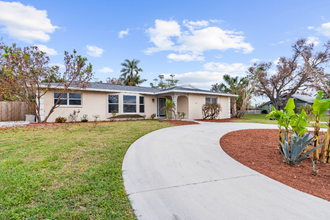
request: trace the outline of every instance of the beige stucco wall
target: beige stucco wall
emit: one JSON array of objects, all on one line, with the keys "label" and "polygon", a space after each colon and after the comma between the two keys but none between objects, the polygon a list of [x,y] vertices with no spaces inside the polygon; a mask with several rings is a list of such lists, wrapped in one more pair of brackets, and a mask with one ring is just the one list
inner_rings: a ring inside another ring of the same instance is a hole
[{"label": "beige stucco wall", "polygon": [[228,118],[228,97],[224,96],[205,95],[199,94],[189,94],[189,119],[201,119],[202,117],[202,107],[205,103],[205,98],[208,97],[217,98],[217,101],[220,105],[222,109],[220,113],[219,118],[220,119]]},{"label": "beige stucco wall", "polygon": [[[54,122],[56,118],[60,116],[68,118],[70,114],[75,110],[80,110],[78,122],[83,115],[83,114],[87,114],[90,121],[94,120],[93,119],[92,115],[100,115],[100,120],[109,120],[107,119],[113,115],[108,112],[108,95],[119,95],[119,113],[116,115],[123,114],[135,114],[146,115],[149,119],[153,113],[157,113],[157,100],[156,96],[150,95],[142,95],[134,93],[113,93],[84,91],[82,94],[82,106],[61,106],[55,109],[47,121],[50,122]],[[137,113],[123,113],[123,96],[126,95],[136,96],[137,104]],[[45,116],[47,115],[53,105],[54,101],[54,91],[49,91],[45,94],[44,101]],[[145,96],[145,113],[139,113],[139,96]],[[154,99],[154,102],[151,100]]]},{"label": "beige stucco wall", "polygon": [[188,98],[185,96],[179,96],[177,102],[177,112],[182,112],[186,113],[185,117],[187,120],[187,118],[189,119],[188,101]]}]

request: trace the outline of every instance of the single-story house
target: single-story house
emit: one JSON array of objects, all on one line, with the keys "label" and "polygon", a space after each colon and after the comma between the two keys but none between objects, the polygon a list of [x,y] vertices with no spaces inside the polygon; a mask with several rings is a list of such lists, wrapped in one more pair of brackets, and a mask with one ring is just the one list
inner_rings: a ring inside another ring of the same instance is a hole
[{"label": "single-story house", "polygon": [[[306,95],[303,95],[295,94],[290,97],[293,98],[295,105],[296,110],[299,106],[308,104],[312,106],[314,101],[315,97],[310,96]],[[261,107],[262,113],[267,113],[267,114],[271,111],[272,107],[272,105],[271,101],[269,101],[267,102],[262,104]],[[279,110],[284,110],[284,109],[286,105],[284,102],[286,99],[286,95],[282,95],[284,96],[281,96],[281,101],[282,99],[283,103],[280,103],[279,108]]]},{"label": "single-story house", "polygon": [[[53,123],[58,116],[69,118],[67,117],[75,110],[80,110],[79,117],[84,114],[88,115],[90,121],[93,120],[92,115],[99,115],[101,120],[108,120],[112,115],[111,111],[114,110],[118,111],[117,115],[123,115],[135,114],[144,115],[150,119],[152,114],[156,114],[156,118],[161,118],[165,117],[165,113],[164,109],[166,98],[174,101],[177,112],[186,112],[186,119],[202,119],[202,106],[206,103],[219,103],[222,109],[218,119],[230,118],[230,98],[236,95],[210,91],[199,89],[189,85],[179,86],[165,89],[135,86],[114,85],[103,83],[98,83],[92,82],[88,88],[84,89],[80,89],[73,87],[70,88],[70,93],[64,95],[62,98],[67,98],[67,100],[62,101],[61,105],[53,112],[47,121]],[[58,84],[51,82],[51,87],[40,102],[42,120],[50,110],[59,97],[59,93],[56,93]]]}]

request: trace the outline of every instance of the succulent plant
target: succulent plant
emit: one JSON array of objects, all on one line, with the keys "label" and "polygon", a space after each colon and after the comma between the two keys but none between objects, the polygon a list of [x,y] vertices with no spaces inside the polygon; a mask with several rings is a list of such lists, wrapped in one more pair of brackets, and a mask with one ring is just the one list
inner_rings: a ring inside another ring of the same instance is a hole
[{"label": "succulent plant", "polygon": [[293,165],[297,164],[303,160],[307,158],[308,155],[316,150],[324,144],[322,144],[317,146],[313,148],[307,152],[302,156],[300,156],[303,151],[306,147],[311,141],[314,137],[310,138],[310,135],[304,135],[300,138],[298,134],[293,133],[291,137],[291,151],[290,148],[288,138],[285,132],[283,130],[284,136],[284,142],[280,142],[282,149],[280,147],[279,150],[285,159],[288,164]]}]

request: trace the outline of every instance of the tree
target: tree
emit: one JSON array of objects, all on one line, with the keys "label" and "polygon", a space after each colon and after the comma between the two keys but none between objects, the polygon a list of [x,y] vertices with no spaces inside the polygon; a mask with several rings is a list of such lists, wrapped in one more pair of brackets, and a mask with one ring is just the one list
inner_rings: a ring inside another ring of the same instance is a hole
[{"label": "tree", "polygon": [[[244,77],[241,78],[237,77],[231,77],[231,76],[227,74],[223,76],[223,80],[224,80],[226,84],[223,83],[219,84],[218,83],[213,85],[212,86],[211,91],[221,92],[228,93],[235,95],[236,94],[237,96],[239,88],[242,88],[247,85],[248,82],[246,78]],[[237,115],[237,105],[236,107],[237,101],[241,98],[239,97],[232,97],[231,100],[231,109],[232,117],[236,117]]]},{"label": "tree", "polygon": [[142,69],[137,66],[138,65],[140,61],[138,60],[133,59],[132,61],[125,59],[125,62],[121,64],[123,67],[121,71],[119,71],[123,74],[121,74],[119,79],[122,80],[125,85],[134,86],[138,85],[148,80],[144,79],[141,79],[139,75],[138,74],[143,71]]},{"label": "tree", "polygon": [[150,86],[153,88],[159,88],[164,89],[174,87],[176,86],[179,80],[173,78],[176,76],[174,74],[170,74],[171,79],[166,79],[167,83],[164,82],[164,75],[160,75],[158,76],[159,80],[159,83],[157,84],[158,80],[156,77],[153,81],[156,83],[150,83]]},{"label": "tree", "polygon": [[167,100],[166,98],[165,105],[161,110],[165,109],[163,110],[165,110],[166,117],[168,121],[170,114],[174,113],[173,114],[175,119],[176,119],[176,113],[175,109],[176,111],[175,103],[172,101],[168,99]]},{"label": "tree", "polygon": [[[320,80],[329,81],[330,75],[325,73],[322,66],[328,62],[330,57],[329,53],[330,43],[324,44],[324,51],[314,53],[314,44],[307,44],[307,39],[299,39],[293,46],[293,54],[291,58],[281,57],[276,67],[276,73],[271,72],[272,63],[266,63],[264,62],[256,63],[248,69],[249,74],[257,79],[256,86],[256,95],[267,96],[271,101],[273,106],[277,109],[281,106],[283,106],[292,95],[298,92],[304,93],[313,89],[320,89]],[[310,68],[305,65],[299,65],[298,59],[300,55],[300,50],[311,63],[311,67],[318,71],[321,78],[315,78]],[[257,71],[261,66],[264,70],[262,71]]]},{"label": "tree", "polygon": [[[49,67],[49,57],[35,46],[26,47],[22,49],[14,44],[10,46],[3,45],[0,49],[3,53],[1,67],[4,75],[0,78],[1,87],[3,93],[11,92],[23,101],[32,109],[33,109],[38,122],[42,122],[41,115],[40,105],[42,97],[48,92],[50,88],[54,88],[60,95],[56,102],[51,108],[43,121],[46,122],[49,117],[64,99],[61,99],[64,93],[69,92],[71,87],[80,88],[85,88],[88,86],[93,74],[91,64],[86,65],[87,58],[82,57],[74,50],[72,55],[65,51],[64,56],[65,71],[61,74],[58,66]],[[55,84],[43,83],[41,82],[52,82],[54,78],[57,79],[62,79],[61,82]]]},{"label": "tree", "polygon": [[107,85],[108,84],[121,85],[123,84],[122,80],[116,78],[112,78],[108,77],[106,80]]}]

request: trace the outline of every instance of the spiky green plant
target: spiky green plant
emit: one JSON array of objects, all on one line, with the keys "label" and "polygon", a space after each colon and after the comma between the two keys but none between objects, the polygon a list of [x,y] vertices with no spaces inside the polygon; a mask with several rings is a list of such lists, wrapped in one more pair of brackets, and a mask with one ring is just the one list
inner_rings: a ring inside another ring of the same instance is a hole
[{"label": "spiky green plant", "polygon": [[307,152],[302,156],[300,156],[303,151],[314,137],[309,139],[309,135],[307,135],[300,137],[297,134],[293,133],[291,137],[291,149],[290,151],[288,137],[284,131],[284,142],[280,142],[282,148],[279,148],[280,153],[282,154],[286,161],[289,165],[293,165],[297,164],[303,160],[307,158],[308,155],[323,145],[323,144],[317,146],[313,148]]}]

